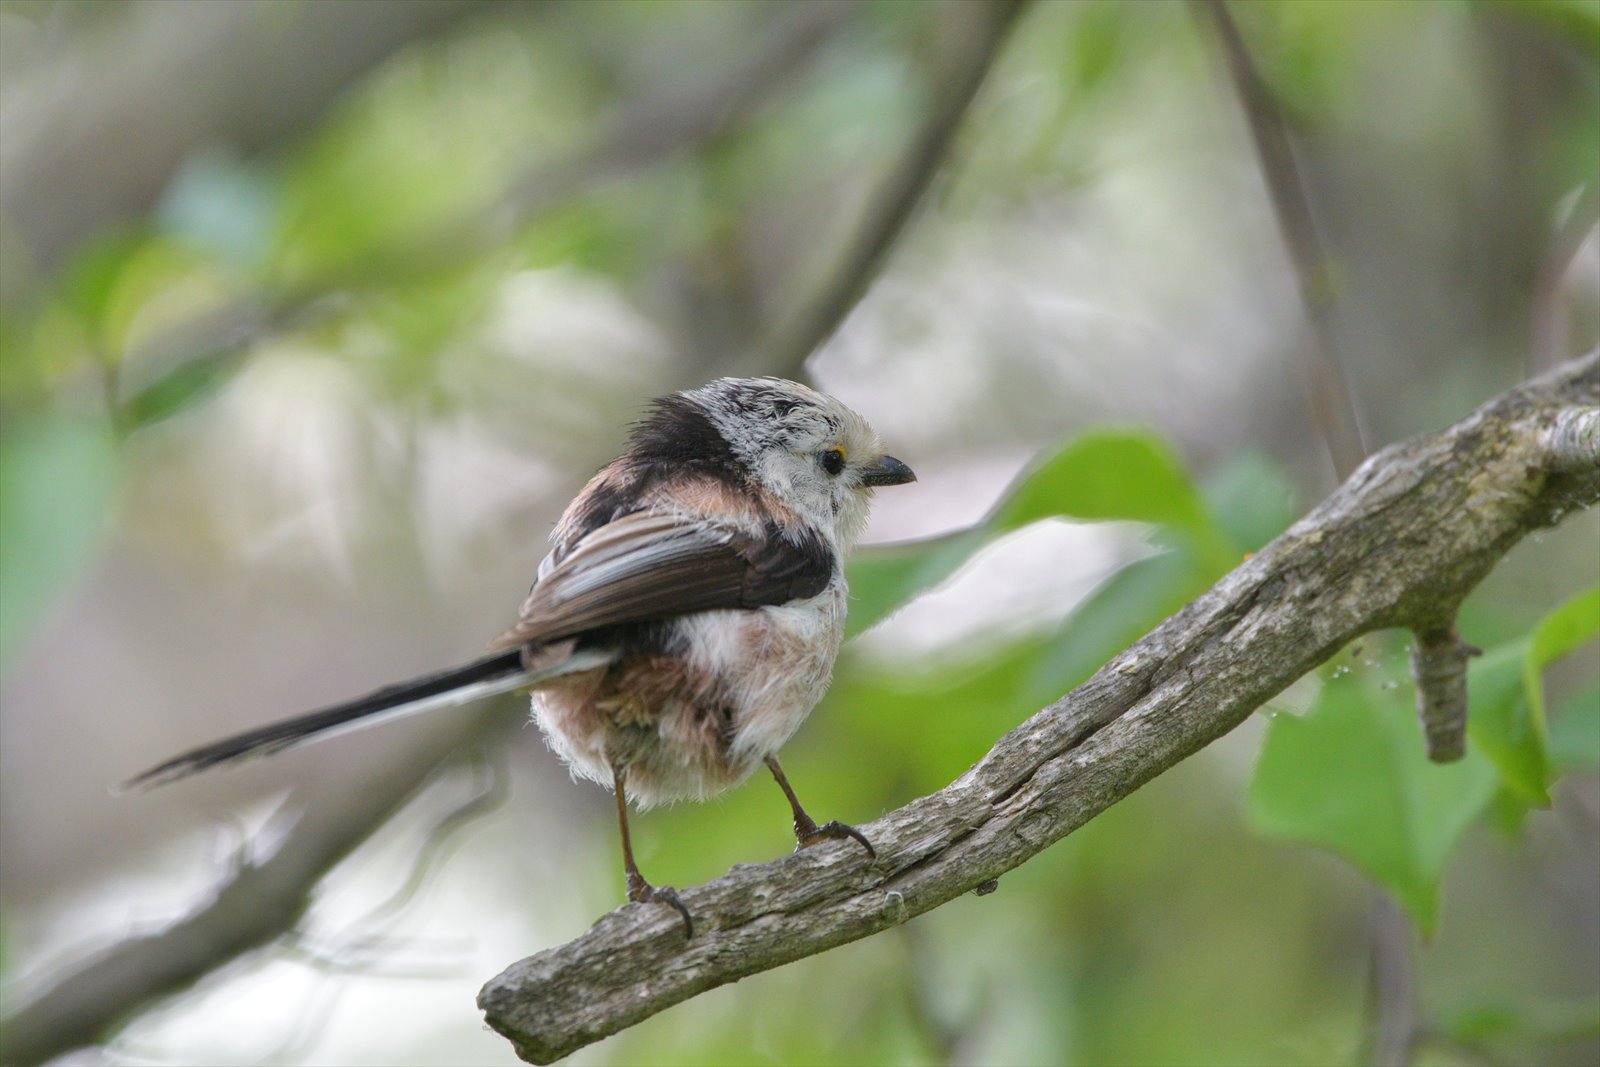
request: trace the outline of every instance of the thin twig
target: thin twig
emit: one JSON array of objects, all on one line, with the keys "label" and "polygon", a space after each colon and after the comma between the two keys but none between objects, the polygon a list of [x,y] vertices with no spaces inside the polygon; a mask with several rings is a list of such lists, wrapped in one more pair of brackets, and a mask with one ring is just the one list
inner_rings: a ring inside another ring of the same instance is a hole
[{"label": "thin twig", "polygon": [[778,329],[765,346],[769,364],[794,377],[815,348],[829,337],[866,290],[944,164],[962,121],[1001,51],[1008,34],[1028,5],[1028,0],[991,0],[983,5],[947,0],[941,16],[949,25],[954,54],[936,65],[930,76],[934,93],[927,117],[865,208],[859,227],[819,293]]},{"label": "thin twig", "polygon": [[1313,414],[1340,480],[1349,476],[1367,453],[1348,379],[1330,326],[1337,299],[1336,272],[1318,233],[1303,177],[1280,108],[1253,64],[1240,32],[1223,0],[1198,0],[1199,8],[1213,21],[1258,155],[1261,171],[1297,281],[1310,332]]},{"label": "thin twig", "polygon": [[[296,930],[277,940],[273,947],[283,956],[326,975],[358,975],[391,979],[421,979],[436,980],[461,976],[475,945],[469,938],[459,938],[429,943],[417,938],[403,937],[389,938],[366,935],[353,940],[324,945]],[[395,963],[394,958],[403,952],[424,955],[424,962]],[[452,958],[441,959],[448,952]]]}]

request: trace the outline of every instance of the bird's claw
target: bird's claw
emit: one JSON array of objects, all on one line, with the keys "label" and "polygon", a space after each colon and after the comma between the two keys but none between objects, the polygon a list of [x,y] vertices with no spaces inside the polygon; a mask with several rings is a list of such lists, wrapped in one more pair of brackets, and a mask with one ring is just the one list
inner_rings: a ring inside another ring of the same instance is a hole
[{"label": "bird's claw", "polygon": [[795,826],[797,841],[796,851],[827,840],[854,840],[864,848],[870,857],[876,859],[876,850],[863,834],[853,826],[833,820],[820,826],[813,824],[809,826],[799,825]]},{"label": "bird's claw", "polygon": [[693,922],[690,913],[675,889],[670,886],[652,886],[639,875],[631,875],[628,880],[627,896],[631,902],[642,903],[664,903],[677,910],[683,920],[687,939],[693,939]]}]

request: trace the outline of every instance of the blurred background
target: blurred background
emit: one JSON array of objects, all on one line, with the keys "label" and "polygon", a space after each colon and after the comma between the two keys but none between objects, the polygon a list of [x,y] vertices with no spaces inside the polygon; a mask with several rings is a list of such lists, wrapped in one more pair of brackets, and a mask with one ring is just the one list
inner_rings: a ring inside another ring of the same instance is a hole
[{"label": "blurred background", "polygon": [[[0,984],[11,1062],[58,1055],[66,1063],[516,1063],[472,1001],[481,983],[515,960],[572,937],[624,898],[610,797],[566,778],[515,700],[349,736],[145,795],[110,797],[106,786],[196,743],[474,656],[513,619],[556,516],[651,396],[729,373],[796,376],[865,413],[921,480],[879,496],[869,541],[939,540],[861,554],[855,628],[830,695],[785,753],[784,765],[813,814],[860,824],[949,782],[1007,732],[1332,491],[1326,372],[1336,362],[1368,449],[1441,426],[1600,339],[1600,3],[1582,1],[1236,4],[926,2],[0,1]],[[1600,572],[1600,520],[1589,512],[1519,546],[1466,605],[1464,637],[1492,651],[1473,689],[1528,736],[1477,735],[1459,772],[1426,766],[1403,678],[1405,635],[1373,635],[1230,735],[976,897],[874,938],[707,994],[573,1057],[573,1063],[1600,1063],[1600,658],[1591,639],[1520,687],[1539,623],[1564,603],[1584,634]],[[724,797],[636,818],[640,866],[655,881],[690,886],[792,847],[783,795],[756,780]],[[1137,453],[1201,507],[1204,533],[1147,509],[1110,522],[1071,521],[1074,461]],[[1263,167],[1229,62],[1244,48],[1268,90],[1294,169]],[[1286,188],[1310,205],[1316,261],[1290,256],[1273,202]],[[1311,268],[1314,331],[1296,278]],[[1018,483],[1043,506],[1006,510]]]}]

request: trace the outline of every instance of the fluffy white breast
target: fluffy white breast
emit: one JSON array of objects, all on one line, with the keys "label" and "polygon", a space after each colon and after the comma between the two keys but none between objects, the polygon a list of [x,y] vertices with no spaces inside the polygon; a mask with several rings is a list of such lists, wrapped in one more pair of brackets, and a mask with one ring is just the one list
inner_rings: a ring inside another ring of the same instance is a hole
[{"label": "fluffy white breast", "polygon": [[685,622],[689,661],[698,669],[714,673],[729,683],[734,715],[730,760],[747,774],[786,743],[825,694],[843,635],[846,594],[842,578],[815,597],[780,606],[769,606],[749,611],[708,613]]}]

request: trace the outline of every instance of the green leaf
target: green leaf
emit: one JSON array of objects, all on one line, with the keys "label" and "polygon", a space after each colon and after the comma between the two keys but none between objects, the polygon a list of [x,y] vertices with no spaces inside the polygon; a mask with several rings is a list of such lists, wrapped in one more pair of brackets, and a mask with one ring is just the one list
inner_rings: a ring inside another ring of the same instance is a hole
[{"label": "green leaf", "polygon": [[1205,481],[1203,493],[1213,523],[1240,553],[1255,552],[1284,531],[1296,519],[1295,491],[1281,466],[1258,452],[1246,452],[1235,457]]},{"label": "green leaf", "polygon": [[38,323],[41,333],[32,343],[53,353],[51,360],[62,371],[79,371],[86,356],[103,371],[121,362],[143,342],[187,325],[224,304],[236,290],[236,279],[197,250],[172,237],[124,229],[92,242],[76,255],[65,272],[48,316],[66,321]]},{"label": "green leaf", "polygon": [[221,307],[234,291],[233,280],[196,249],[184,245],[176,239],[151,236],[129,253],[109,287],[96,327],[97,344],[103,359],[120,361],[145,342],[193,323],[196,319]]},{"label": "green leaf", "polygon": [[1543,619],[1534,629],[1528,655],[1529,669],[1536,672],[1600,635],[1600,585],[1573,597]]},{"label": "green leaf", "polygon": [[1117,5],[1082,5],[1078,10],[1066,42],[1069,54],[1064,63],[1049,65],[1060,67],[1063,75],[1069,78],[1074,100],[1090,95],[1127,64],[1127,56],[1134,36],[1125,10]]},{"label": "green leaf", "polygon": [[1043,518],[1058,516],[1084,520],[1130,520],[1170,526],[1188,532],[1209,531],[1210,525],[1197,492],[1175,454],[1162,440],[1143,431],[1099,430],[1082,435],[1043,462],[1020,481],[996,512],[991,523],[1008,531]]},{"label": "green leaf", "polygon": [[1496,791],[1485,816],[1485,824],[1509,841],[1518,837],[1524,829],[1530,809],[1530,804],[1518,794],[1502,784]]},{"label": "green leaf", "polygon": [[[1429,761],[1418,737],[1418,728],[1409,703],[1398,700],[1373,706],[1388,735],[1407,797],[1406,815],[1411,844],[1424,877],[1436,888],[1451,852],[1465,831],[1486,812],[1500,785],[1489,761],[1470,755],[1447,765]],[[1418,913],[1419,926],[1431,933],[1431,922]]]},{"label": "green leaf", "polygon": [[106,325],[119,284],[127,268],[148,245],[148,235],[139,231],[123,230],[98,238],[75,255],[64,276],[60,291],[66,305],[84,326],[93,343],[103,351],[107,344]]},{"label": "green leaf", "polygon": [[[1025,639],[1015,645],[967,660],[885,664],[864,662],[860,657],[846,656],[821,716],[824,720],[837,716],[850,719],[855,736],[866,738],[870,750],[885,754],[873,764],[887,774],[894,768],[914,767],[929,780],[948,780],[967,768],[993,744],[994,738],[1039,709],[1040,701],[1025,689],[1040,646],[1038,641]],[[861,789],[863,796],[871,795],[872,783],[836,783],[835,790]]]},{"label": "green leaf", "polygon": [[1499,771],[1506,787],[1526,804],[1548,807],[1548,771],[1542,730],[1528,711],[1523,674],[1530,644],[1529,638],[1498,645],[1470,664],[1468,671],[1468,736],[1473,745],[1481,749]]},{"label": "green leaf", "polygon": [[1542,676],[1543,668],[1600,634],[1600,587],[1578,594],[1543,618],[1526,637],[1500,644],[1470,665],[1468,679],[1469,704],[1468,735],[1498,768],[1511,797],[1525,805],[1544,807],[1549,805],[1550,761],[1546,752],[1546,722]]},{"label": "green leaf", "polygon": [[1098,430],[1079,437],[1020,476],[985,520],[966,530],[918,542],[865,550],[848,566],[852,601],[846,629],[850,637],[867,630],[907,601],[946,580],[974,554],[1001,535],[1048,517],[1087,521],[1120,520],[1150,523],[1169,533],[1156,535],[1169,549],[1164,562],[1133,564],[1096,595],[1100,602],[1086,606],[1086,618],[1095,620],[1094,633],[1079,640],[1069,635],[1040,677],[1080,679],[1112,654],[1194,596],[1238,561],[1239,555],[1269,540],[1292,520],[1291,492],[1280,470],[1258,456],[1248,455],[1227,466],[1202,499],[1172,449],[1158,437],[1142,431]]},{"label": "green leaf", "polygon": [[1391,892],[1425,932],[1431,931],[1436,917],[1438,880],[1450,853],[1463,831],[1485,811],[1497,788],[1494,768],[1474,751],[1454,764],[1438,765],[1427,762],[1400,687],[1382,689],[1361,670],[1328,680],[1305,716],[1278,714],[1272,720],[1249,794],[1250,819],[1258,832],[1321,844],[1345,855]]},{"label": "green leaf", "polygon": [[154,381],[123,401],[120,412],[122,429],[129,430],[140,428],[163,420],[196,403],[213,392],[244,363],[243,353],[238,351],[219,351],[180,365]]},{"label": "green leaf", "polygon": [[974,527],[962,531],[913,543],[891,546],[859,553],[847,566],[851,601],[847,618],[847,635],[852,636],[865,631],[905,603],[947,579],[993,537],[984,527]]},{"label": "green leaf", "polygon": [[61,417],[45,417],[11,428],[0,449],[0,663],[8,662],[21,642],[74,579],[79,578],[102,542],[107,526],[116,478],[116,460],[107,432],[102,424]]},{"label": "green leaf", "polygon": [[450,242],[467,236],[468,222],[496,205],[529,161],[562,159],[592,131],[594,101],[582,66],[568,49],[547,47],[530,36],[510,36],[485,26],[420,47],[407,61],[382,65],[352,90],[285,159],[275,177],[272,244],[267,258],[280,286],[291,290],[338,280],[349,283],[425,277],[459,252]]},{"label": "green leaf", "polygon": [[1086,680],[1102,664],[1208,587],[1211,577],[1186,549],[1179,549],[1140,559],[1120,569],[1088,597],[1063,624],[1061,630],[1039,656],[1031,677],[1030,691],[1036,702],[1051,700]]},{"label": "green leaf", "polygon": [[1545,617],[1534,629],[1529,654],[1531,663],[1539,670],[1600,635],[1600,585],[1575,596]]},{"label": "green leaf", "polygon": [[1547,729],[1542,671],[1550,664],[1600,635],[1600,585],[1573,597],[1541,620],[1532,633],[1523,667],[1523,687],[1531,729],[1543,744]]}]

